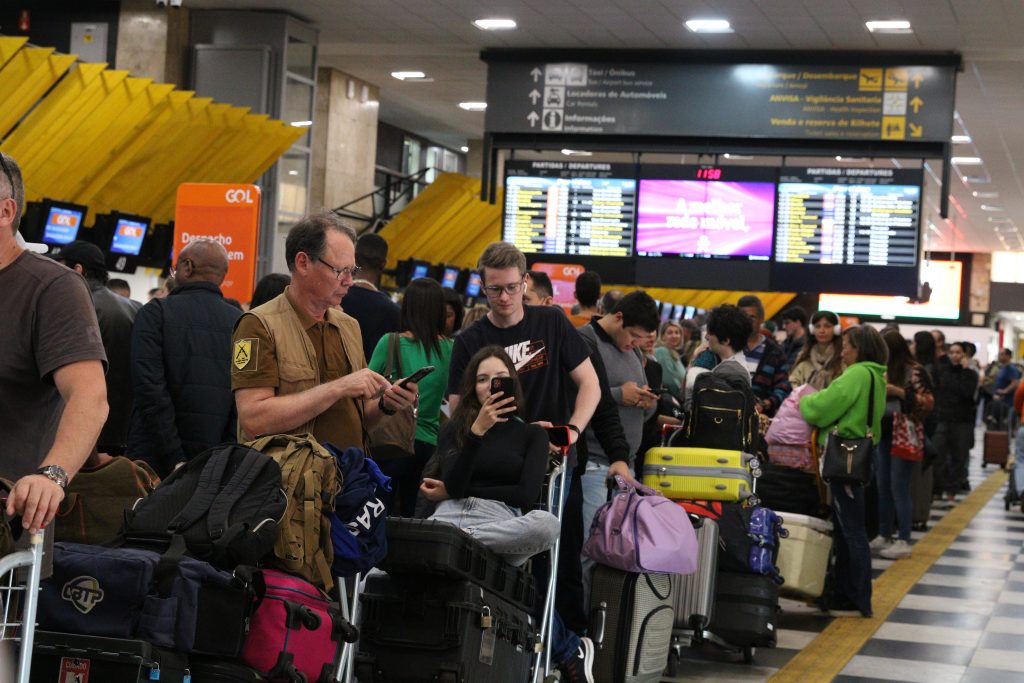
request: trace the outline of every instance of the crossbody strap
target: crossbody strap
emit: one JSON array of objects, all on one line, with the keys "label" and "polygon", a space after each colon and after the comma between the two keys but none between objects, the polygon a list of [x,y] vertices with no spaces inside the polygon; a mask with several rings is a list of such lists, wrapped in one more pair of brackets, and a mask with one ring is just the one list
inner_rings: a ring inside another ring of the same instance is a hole
[{"label": "crossbody strap", "polygon": [[873,438],[873,430],[872,426],[874,422],[874,392],[875,380],[874,375],[870,370],[866,370],[869,374],[869,394],[868,417],[866,434],[868,438]]}]

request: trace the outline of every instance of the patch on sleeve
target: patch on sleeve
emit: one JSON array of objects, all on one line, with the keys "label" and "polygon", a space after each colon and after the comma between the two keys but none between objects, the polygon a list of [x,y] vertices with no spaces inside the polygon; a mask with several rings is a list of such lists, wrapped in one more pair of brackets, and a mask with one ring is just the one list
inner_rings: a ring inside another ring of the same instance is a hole
[{"label": "patch on sleeve", "polygon": [[236,341],[233,348],[233,363],[237,372],[253,372],[257,370],[258,362],[258,350],[259,338],[247,338]]}]

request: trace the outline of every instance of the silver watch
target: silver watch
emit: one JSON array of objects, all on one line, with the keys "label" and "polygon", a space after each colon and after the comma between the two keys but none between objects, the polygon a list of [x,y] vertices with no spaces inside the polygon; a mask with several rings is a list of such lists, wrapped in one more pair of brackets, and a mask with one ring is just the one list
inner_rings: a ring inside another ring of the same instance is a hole
[{"label": "silver watch", "polygon": [[35,472],[45,476],[59,485],[62,489],[66,489],[69,479],[66,471],[61,467],[57,465],[52,465],[48,466],[42,467]]}]

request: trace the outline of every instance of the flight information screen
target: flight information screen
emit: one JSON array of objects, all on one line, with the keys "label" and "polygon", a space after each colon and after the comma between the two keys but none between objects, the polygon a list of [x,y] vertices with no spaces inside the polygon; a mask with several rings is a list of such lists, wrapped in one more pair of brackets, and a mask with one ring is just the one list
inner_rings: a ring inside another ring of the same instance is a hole
[{"label": "flight information screen", "polygon": [[917,267],[918,262],[918,237],[921,201],[921,172],[896,169],[852,169],[808,168],[795,172],[783,168],[778,194],[774,257],[776,263],[805,264],[836,264],[876,266]]},{"label": "flight information screen", "polygon": [[503,239],[514,244],[524,253],[563,254],[614,257],[629,257],[633,255],[634,228],[636,203],[636,182],[633,169],[630,165],[583,162],[536,161],[511,163],[506,167]]}]

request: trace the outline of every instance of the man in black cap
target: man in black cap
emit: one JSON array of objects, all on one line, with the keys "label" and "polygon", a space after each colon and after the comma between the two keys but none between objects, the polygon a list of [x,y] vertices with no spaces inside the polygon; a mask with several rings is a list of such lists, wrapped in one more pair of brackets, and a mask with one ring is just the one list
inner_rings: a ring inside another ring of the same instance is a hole
[{"label": "man in black cap", "polygon": [[341,306],[345,313],[358,321],[362,338],[364,355],[367,359],[371,357],[378,342],[385,334],[399,331],[400,308],[385,294],[379,291],[380,279],[387,262],[388,244],[384,238],[374,233],[365,233],[357,239],[355,246],[355,259],[359,274],[343,299]]},{"label": "man in black cap", "polygon": [[140,304],[115,293],[107,287],[108,277],[104,255],[96,244],[78,240],[67,244],[54,259],[80,274],[88,285],[98,321],[103,344],[108,361],[106,380],[109,413],[97,443],[97,451],[112,455],[122,455],[125,451],[133,399],[131,380],[130,342],[133,323]]}]

